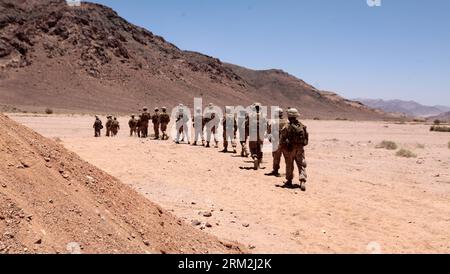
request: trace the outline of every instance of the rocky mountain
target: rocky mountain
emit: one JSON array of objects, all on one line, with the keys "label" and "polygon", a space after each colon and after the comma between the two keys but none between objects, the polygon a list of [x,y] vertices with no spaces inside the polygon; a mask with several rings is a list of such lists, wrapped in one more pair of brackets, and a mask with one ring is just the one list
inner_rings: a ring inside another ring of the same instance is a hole
[{"label": "rocky mountain", "polygon": [[382,113],[369,109],[361,104],[343,99],[337,95],[323,92],[284,72],[277,70],[257,71],[223,63],[218,59],[198,53],[182,50],[149,31],[129,23],[111,9],[101,5],[83,2],[80,7],[69,7],[64,0],[0,0],[0,104],[6,110],[42,111],[47,107],[59,112],[101,112],[128,113],[138,111],[144,104],[151,107],[165,105],[169,107],[182,103],[192,107],[194,97],[202,97],[205,104],[211,102],[220,105],[248,105],[256,101],[269,105],[274,105],[298,107],[304,116],[325,118],[380,119],[386,116]]},{"label": "rocky mountain", "polygon": [[369,107],[382,110],[389,113],[395,113],[413,117],[428,117],[438,115],[444,112],[449,111],[449,107],[441,106],[428,106],[420,104],[414,101],[392,100],[370,99],[354,99],[357,101],[361,102]]}]

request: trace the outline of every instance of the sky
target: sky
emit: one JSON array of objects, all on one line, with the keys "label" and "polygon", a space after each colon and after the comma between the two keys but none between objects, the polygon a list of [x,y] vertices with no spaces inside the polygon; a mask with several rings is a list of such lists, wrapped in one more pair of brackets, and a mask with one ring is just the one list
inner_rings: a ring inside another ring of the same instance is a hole
[{"label": "sky", "polygon": [[347,98],[372,98],[414,100],[427,105],[450,105],[450,0],[368,0],[374,2],[381,2],[380,6],[369,6],[366,0],[163,0],[90,0],[113,8],[121,16],[132,23],[146,28],[184,50],[196,51],[219,58],[223,61],[259,70],[275,68],[282,69],[322,90],[335,92]]}]

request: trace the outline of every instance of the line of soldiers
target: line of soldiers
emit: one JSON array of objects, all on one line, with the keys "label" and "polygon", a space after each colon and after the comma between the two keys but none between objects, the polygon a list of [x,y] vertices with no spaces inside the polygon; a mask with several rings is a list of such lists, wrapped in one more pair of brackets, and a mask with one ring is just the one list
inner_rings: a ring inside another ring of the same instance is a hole
[{"label": "line of soldiers", "polygon": [[[113,115],[109,115],[107,116],[106,129],[106,136],[109,137],[116,137],[120,129],[120,124],[116,117],[111,116]],[[95,133],[94,137],[101,137],[101,131],[104,127],[102,122],[98,116],[95,116],[95,121],[93,126]]]},{"label": "line of soldiers", "polygon": [[[294,164],[296,164],[299,172],[300,189],[305,192],[307,179],[305,153],[304,147],[308,145],[309,139],[307,128],[299,120],[299,111],[293,107],[287,110],[287,120],[284,116],[284,112],[281,108],[277,110],[276,120],[268,121],[261,110],[261,104],[255,102],[252,106],[252,112],[242,110],[238,113],[233,113],[231,107],[226,107],[222,118],[223,136],[223,153],[227,153],[230,143],[234,153],[238,153],[236,141],[238,132],[241,149],[241,157],[252,157],[255,171],[260,168],[263,158],[263,146],[266,133],[273,146],[273,171],[264,175],[277,177],[281,176],[279,172],[281,159],[284,155],[286,166],[286,181],[283,187],[290,188],[294,187],[293,183],[294,175]],[[133,114],[129,121],[130,135],[145,138],[149,136],[149,124],[152,120],[156,140],[168,140],[167,128],[171,120],[166,107],[162,107],[162,112],[155,108],[154,113],[150,114],[145,106],[142,113],[137,117]],[[213,137],[215,149],[219,147],[217,135],[220,124],[220,120],[213,104],[210,104],[204,114],[200,108],[196,108],[192,123],[194,130],[194,140],[193,145],[197,146],[201,140],[202,146],[209,148]],[[190,144],[189,119],[185,112],[185,107],[180,103],[176,117],[177,135],[175,141],[178,145],[185,140]],[[106,125],[107,136],[116,136],[120,127],[117,118],[109,115]],[[94,122],[95,137],[100,137],[103,126],[98,116]]]},{"label": "line of soldiers", "polygon": [[[273,145],[273,171],[264,175],[271,176],[280,177],[280,166],[281,158],[284,157],[286,164],[286,181],[283,187],[290,188],[294,187],[293,183],[294,175],[294,164],[296,164],[299,172],[300,189],[306,192],[306,181],[307,181],[305,152],[304,147],[308,145],[309,139],[309,135],[306,126],[299,121],[299,113],[297,109],[293,108],[289,108],[287,112],[287,120],[284,116],[284,112],[281,108],[277,110],[277,118],[269,122],[265,116],[261,113],[261,106],[258,102],[252,105],[252,110],[249,114],[244,109],[237,114],[232,113],[232,107],[225,107],[225,113],[222,119],[223,135],[223,149],[221,152],[227,153],[230,142],[233,149],[233,153],[237,153],[236,148],[236,141],[238,130],[242,157],[252,157],[255,171],[260,168],[263,158],[263,152],[262,150],[266,133]],[[210,104],[204,116],[200,107],[196,109],[193,120],[194,136],[194,147],[198,144],[201,138],[202,145],[206,147],[210,147],[211,137],[214,136],[215,149],[219,143],[216,136],[217,131],[221,122],[217,119],[213,104]],[[177,125],[178,131],[175,143],[180,144],[180,136],[183,135],[182,142],[187,136],[187,143],[190,144],[189,138],[189,134],[183,134],[188,130],[187,123],[188,120],[183,111],[184,106],[180,104],[177,116]],[[195,123],[201,120],[201,126]],[[206,129],[206,141],[204,138],[204,132]],[[247,144],[248,142],[250,153],[248,153]],[[279,136],[274,136],[277,132]]]},{"label": "line of soldiers", "polygon": [[169,138],[167,131],[168,124],[170,123],[170,116],[167,112],[167,108],[163,106],[161,114],[159,108],[155,108],[154,113],[150,114],[147,107],[144,107],[142,112],[137,118],[135,114],[131,114],[131,118],[128,123],[130,130],[130,136],[137,136],[140,138],[145,138],[149,137],[149,125],[151,120],[155,134],[155,140],[168,140]]}]

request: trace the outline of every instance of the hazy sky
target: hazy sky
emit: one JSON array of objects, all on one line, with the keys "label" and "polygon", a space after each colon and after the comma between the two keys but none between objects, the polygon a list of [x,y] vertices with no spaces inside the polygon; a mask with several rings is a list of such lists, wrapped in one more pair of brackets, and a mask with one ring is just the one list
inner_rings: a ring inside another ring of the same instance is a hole
[{"label": "hazy sky", "polygon": [[146,28],[182,49],[198,51],[219,58],[224,61],[255,69],[280,68],[323,90],[334,91],[348,98],[358,97],[392,99],[411,99],[427,104],[439,104],[450,105],[450,0],[381,0],[381,7],[369,7],[366,0],[157,0],[150,1],[134,0],[94,0],[116,10],[122,17],[135,24]]}]

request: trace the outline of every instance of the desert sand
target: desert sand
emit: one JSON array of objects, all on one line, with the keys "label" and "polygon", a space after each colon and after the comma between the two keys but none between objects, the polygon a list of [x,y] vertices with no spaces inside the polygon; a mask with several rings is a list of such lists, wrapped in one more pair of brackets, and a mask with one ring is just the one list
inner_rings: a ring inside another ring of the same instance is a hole
[{"label": "desert sand", "polygon": [[246,249],[232,243],[227,243],[194,228],[153,203],[117,179],[93,166],[51,139],[46,138],[0,114],[0,200],[0,254],[54,254],[69,253],[74,254],[133,253],[240,253]]},{"label": "desert sand", "polygon": [[[449,133],[429,132],[429,126],[422,124],[399,124],[383,122],[323,121],[304,121],[310,132],[310,145],[306,148],[309,180],[307,192],[276,187],[283,182],[283,178],[265,177],[264,173],[271,171],[271,152],[265,153],[264,170],[249,170],[253,163],[236,155],[218,153],[218,149],[209,149],[146,139],[129,138],[126,117],[120,117],[122,129],[117,138],[93,138],[93,116],[37,116],[9,114],[10,117],[48,137],[54,138],[87,161],[119,179],[186,222],[198,221],[202,223],[196,227],[225,240],[237,241],[247,246],[255,253],[450,253],[450,164]],[[417,154],[417,158],[402,158],[395,155],[395,151],[375,148],[383,140],[395,141],[401,148],[406,148]],[[211,217],[202,216],[205,211],[213,212]]]}]

